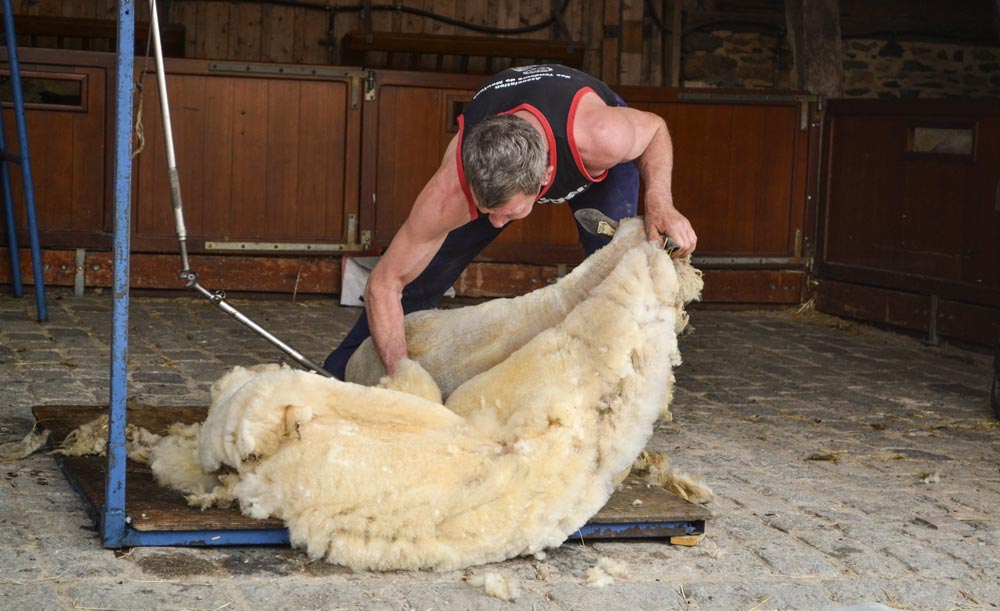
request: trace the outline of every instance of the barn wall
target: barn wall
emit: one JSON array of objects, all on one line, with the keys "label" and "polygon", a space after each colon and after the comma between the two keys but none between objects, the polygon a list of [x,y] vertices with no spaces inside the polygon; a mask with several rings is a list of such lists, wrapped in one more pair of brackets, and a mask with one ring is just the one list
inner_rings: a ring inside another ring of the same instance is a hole
[{"label": "barn wall", "polygon": [[[393,11],[373,11],[369,23],[374,32],[456,36],[491,36],[502,46],[504,40],[574,41],[584,47],[584,69],[616,85],[670,86],[673,0],[407,0],[399,4],[440,18]],[[953,97],[995,97],[1000,95],[1000,48],[989,27],[990,7],[988,0],[956,0],[947,10],[923,1],[923,18],[902,0],[881,0],[875,3],[841,0],[845,97],[918,98]],[[184,57],[209,60],[345,65],[341,44],[348,32],[366,30],[360,0],[296,0],[300,6],[279,6],[261,2],[235,2],[215,0],[170,0],[166,23],[184,27]],[[694,87],[789,89],[793,54],[788,46],[782,0],[681,0],[684,9],[680,85]],[[461,57],[391,57],[383,53],[368,56],[370,67],[458,72],[490,73],[516,63],[531,63],[531,58],[488,60],[479,56],[464,63]],[[15,14],[108,19],[116,18],[115,0],[15,0]],[[544,22],[565,3],[562,32],[556,25],[520,34],[499,34],[472,30],[441,19],[497,30],[528,27]],[[22,42],[36,46],[113,51],[113,42],[43,38]],[[937,40],[912,40],[912,35],[937,29]],[[148,4],[137,2],[137,19],[148,22]]]},{"label": "barn wall", "polygon": [[948,44],[943,43],[863,39],[844,40],[845,93],[847,98],[922,99],[957,97],[1000,97],[1000,48],[995,46]]}]

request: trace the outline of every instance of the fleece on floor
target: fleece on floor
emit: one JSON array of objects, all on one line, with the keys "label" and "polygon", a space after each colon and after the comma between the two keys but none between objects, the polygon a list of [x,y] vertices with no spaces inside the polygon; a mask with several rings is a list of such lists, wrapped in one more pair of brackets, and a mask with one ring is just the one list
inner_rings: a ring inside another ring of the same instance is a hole
[{"label": "fleece on floor", "polygon": [[685,261],[675,261],[644,238],[641,219],[623,222],[612,243],[555,284],[517,299],[497,300],[469,308],[412,314],[405,320],[412,359],[392,379],[370,361],[370,346],[351,361],[348,371],[358,383],[342,382],[280,366],[234,369],[213,386],[211,407],[205,422],[164,437],[152,450],[150,464],[159,481],[186,493],[194,504],[237,502],[247,516],[280,518],[287,524],[293,545],[305,548],[311,556],[363,569],[454,569],[533,553],[559,545],[604,505],[614,489],[615,476],[632,464],[651,436],[655,421],[667,408],[672,392],[673,368],[681,362],[676,333],[687,321],[684,304],[699,295],[701,275]]}]

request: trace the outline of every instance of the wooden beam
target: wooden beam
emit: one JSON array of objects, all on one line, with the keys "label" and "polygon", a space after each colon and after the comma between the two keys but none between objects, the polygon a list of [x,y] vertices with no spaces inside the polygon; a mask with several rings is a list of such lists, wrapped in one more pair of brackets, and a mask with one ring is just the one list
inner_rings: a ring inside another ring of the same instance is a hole
[{"label": "wooden beam", "polygon": [[828,97],[841,97],[843,93],[843,72],[841,52],[841,36],[838,0],[787,0],[785,4],[789,43],[793,51],[795,87]]},{"label": "wooden beam", "polygon": [[[112,19],[105,19],[40,15],[22,15],[14,15],[14,29],[19,36],[36,37],[79,38],[85,40],[102,39],[112,41],[117,38],[117,21]],[[178,24],[166,24],[166,20],[161,18],[161,37],[164,55],[183,58],[185,51],[185,26]],[[136,54],[145,53],[145,48],[149,23],[135,23],[135,36]]]},{"label": "wooden beam", "polygon": [[673,7],[671,25],[671,66],[670,70],[671,82],[671,87],[679,87],[681,80],[681,56],[682,48],[683,12],[682,14],[683,5],[682,0],[672,0]]},{"label": "wooden beam", "polygon": [[619,65],[621,34],[621,2],[616,0],[604,0],[603,23],[601,54],[601,78],[610,85],[617,85],[619,78]]},{"label": "wooden beam", "polygon": [[1000,41],[1000,0],[993,0],[993,12],[994,34],[996,40]]},{"label": "wooden beam", "polygon": [[501,43],[493,36],[461,36],[395,32],[369,32],[351,31],[344,35],[342,41],[343,60],[350,65],[369,65],[365,60],[365,54],[369,52],[410,53],[417,54],[512,58],[525,58],[547,62],[554,62],[580,68],[583,64],[585,46],[580,42],[519,38],[504,38]]}]

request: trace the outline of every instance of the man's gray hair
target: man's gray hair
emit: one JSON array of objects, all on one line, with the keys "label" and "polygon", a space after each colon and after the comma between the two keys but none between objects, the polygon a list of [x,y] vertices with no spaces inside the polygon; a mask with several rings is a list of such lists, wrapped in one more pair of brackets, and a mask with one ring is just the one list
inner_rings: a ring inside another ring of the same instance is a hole
[{"label": "man's gray hair", "polygon": [[462,164],[467,181],[480,206],[487,209],[494,208],[503,204],[518,193],[534,194],[538,192],[543,181],[548,163],[548,152],[544,136],[527,121],[511,114],[484,118],[464,136],[462,147]]}]

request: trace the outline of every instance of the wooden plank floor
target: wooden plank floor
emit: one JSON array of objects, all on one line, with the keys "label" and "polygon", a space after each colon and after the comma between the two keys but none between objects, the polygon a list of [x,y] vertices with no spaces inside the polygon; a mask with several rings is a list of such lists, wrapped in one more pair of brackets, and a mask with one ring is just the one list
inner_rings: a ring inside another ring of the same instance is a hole
[{"label": "wooden plank floor", "polygon": [[[588,527],[598,527],[587,538],[664,537],[690,534],[686,527],[692,525],[703,532],[705,520],[712,514],[702,506],[687,501],[656,486],[649,486],[634,475],[628,478],[600,512],[588,522]],[[128,459],[126,470],[126,512],[136,530],[176,531],[189,530],[230,530],[283,528],[283,523],[275,519],[257,520],[242,515],[237,507],[200,509],[189,506],[181,494],[158,486],[146,465]],[[104,506],[106,458],[102,456],[62,457],[64,472],[91,507],[98,508]],[[57,445],[74,429],[108,412],[107,406],[37,406],[32,410],[38,423],[51,431],[50,442]],[[190,423],[203,421],[208,411],[203,407],[154,407],[134,406],[127,409],[127,423],[140,426],[156,434],[164,434],[170,425],[177,422]],[[653,525],[653,528],[627,528],[634,524]]]}]

